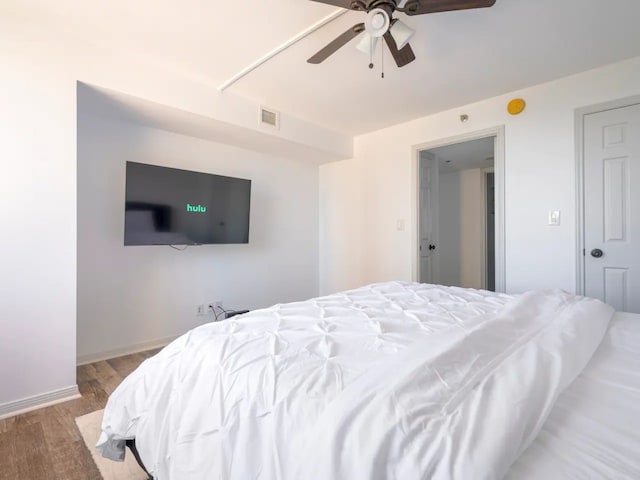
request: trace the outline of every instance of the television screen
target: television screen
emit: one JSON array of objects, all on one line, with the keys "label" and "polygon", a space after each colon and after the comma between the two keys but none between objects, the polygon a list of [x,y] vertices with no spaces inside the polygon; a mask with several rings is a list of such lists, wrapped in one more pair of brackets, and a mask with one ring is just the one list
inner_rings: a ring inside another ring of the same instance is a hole
[{"label": "television screen", "polygon": [[131,162],[126,162],[126,187],[124,245],[185,245],[243,243],[248,243],[251,182],[250,180]]}]

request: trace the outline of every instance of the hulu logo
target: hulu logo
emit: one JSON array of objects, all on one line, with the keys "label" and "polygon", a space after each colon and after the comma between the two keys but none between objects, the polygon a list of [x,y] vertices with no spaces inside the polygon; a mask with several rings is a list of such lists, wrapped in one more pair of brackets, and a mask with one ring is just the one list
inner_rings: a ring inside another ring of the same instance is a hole
[{"label": "hulu logo", "polygon": [[207,208],[206,206],[198,205],[196,206],[188,204],[186,206],[186,210],[189,212],[199,213],[203,213],[206,212]]}]

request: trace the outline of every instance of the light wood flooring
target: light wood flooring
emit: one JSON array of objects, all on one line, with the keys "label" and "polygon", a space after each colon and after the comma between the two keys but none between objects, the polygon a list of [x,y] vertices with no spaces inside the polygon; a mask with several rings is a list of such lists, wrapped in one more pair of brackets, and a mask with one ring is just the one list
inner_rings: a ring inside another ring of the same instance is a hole
[{"label": "light wood flooring", "polygon": [[122,380],[138,366],[143,360],[155,354],[159,350],[153,350],[84,365],[77,368],[77,382],[82,397],[78,399],[6,419],[0,421],[0,480],[101,480],[101,476],[82,440],[80,433],[75,423],[76,417],[104,408],[108,397]]}]

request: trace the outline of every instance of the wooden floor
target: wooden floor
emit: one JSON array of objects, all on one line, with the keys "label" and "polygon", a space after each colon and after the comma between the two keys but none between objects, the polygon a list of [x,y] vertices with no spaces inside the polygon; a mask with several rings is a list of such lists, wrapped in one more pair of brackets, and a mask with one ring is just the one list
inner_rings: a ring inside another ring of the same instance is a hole
[{"label": "wooden floor", "polygon": [[77,382],[82,398],[42,409],[0,421],[0,480],[101,480],[100,474],[96,467],[75,423],[76,417],[104,408],[107,398],[120,382],[145,359],[155,354],[159,350],[153,350],[77,367]]}]

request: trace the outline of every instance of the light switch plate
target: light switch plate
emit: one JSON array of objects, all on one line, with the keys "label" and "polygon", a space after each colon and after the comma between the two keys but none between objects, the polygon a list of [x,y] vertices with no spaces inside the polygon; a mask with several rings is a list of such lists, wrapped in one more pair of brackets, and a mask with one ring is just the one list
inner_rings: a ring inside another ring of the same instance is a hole
[{"label": "light switch plate", "polygon": [[560,224],[560,211],[558,210],[551,210],[550,212],[549,210],[548,221],[548,225],[551,226],[559,226]]}]

